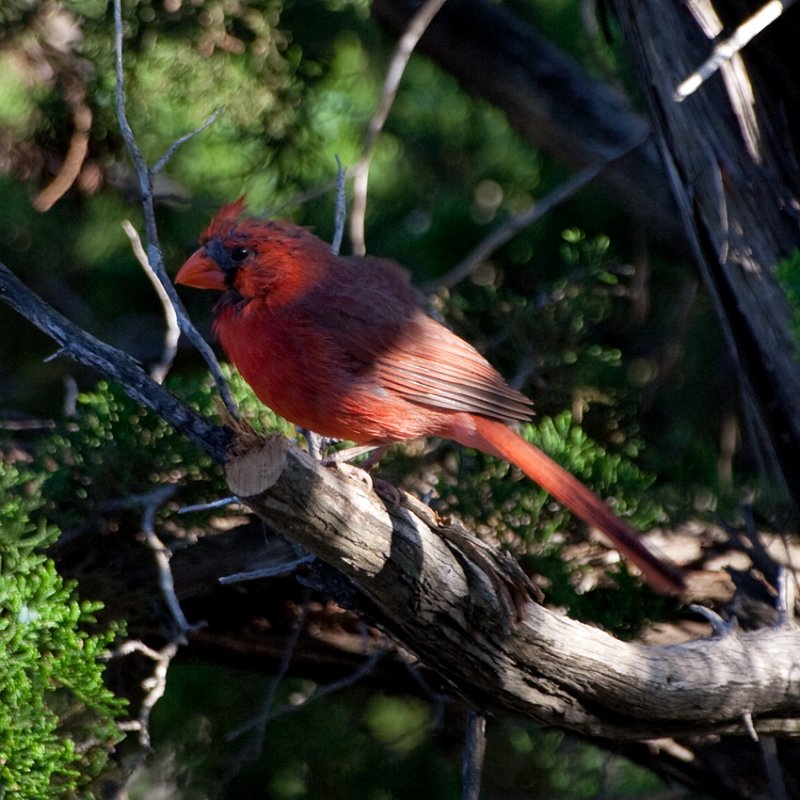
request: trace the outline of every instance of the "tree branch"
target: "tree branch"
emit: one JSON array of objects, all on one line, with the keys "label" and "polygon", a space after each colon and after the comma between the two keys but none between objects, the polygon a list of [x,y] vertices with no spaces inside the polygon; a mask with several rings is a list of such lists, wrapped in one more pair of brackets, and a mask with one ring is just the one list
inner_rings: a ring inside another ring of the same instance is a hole
[{"label": "tree branch", "polygon": [[429,287],[432,291],[437,287],[453,288],[479,267],[492,254],[515,236],[518,232],[542,219],[555,208],[571,199],[617,161],[627,156],[634,150],[644,144],[645,140],[626,148],[615,156],[611,156],[606,160],[586,167],[543,197],[535,202],[524,211],[509,218],[493,230],[482,240],[457,264]]},{"label": "tree branch", "polygon": [[[522,621],[508,633],[503,633],[506,611],[490,577],[450,544],[431,513],[419,504],[397,506],[384,502],[358,484],[320,466],[296,448],[278,445],[236,455],[229,466],[235,471],[242,459],[250,460],[246,470],[274,478],[274,483],[243,499],[280,534],[296,542],[349,577],[367,597],[378,624],[452,682],[466,698],[480,708],[520,714],[547,725],[565,727],[586,735],[625,740],[707,733],[742,732],[744,714],[749,712],[759,733],[795,727],[800,710],[800,682],[796,675],[796,654],[800,645],[800,631],[794,625],[667,646],[647,646],[619,641],[607,633],[530,603]],[[242,477],[238,474],[231,487],[235,493]]]},{"label": "tree branch", "polygon": [[399,41],[388,68],[379,103],[369,123],[364,140],[362,154],[353,169],[354,193],[351,215],[350,232],[354,254],[364,255],[366,251],[365,234],[365,221],[369,168],[375,144],[387,118],[398,91],[401,79],[417,43],[446,0],[425,0],[409,21]]},{"label": "tree branch", "polygon": [[159,241],[154,209],[152,176],[163,168],[179,146],[204,130],[216,119],[217,112],[213,113],[202,125],[173,143],[151,172],[145,158],[138,145],[127,117],[123,62],[123,26],[121,0],[114,0],[115,88],[115,99],[117,119],[124,142],[133,162],[140,189],[147,245],[147,261],[161,284],[175,312],[180,328],[205,360],[211,372],[226,408],[234,419],[238,418],[238,409],[212,349],[192,323],[179,296],[167,274]]},{"label": "tree branch", "polygon": [[219,463],[224,463],[230,433],[227,429],[214,424],[188,407],[176,397],[149,377],[138,362],[126,353],[103,342],[84,331],[52,308],[21,282],[4,264],[0,263],[0,298],[39,329],[57,342],[62,347],[56,355],[66,355],[80,363],[93,368],[121,384],[130,397],[158,414],[200,447]]},{"label": "tree branch", "polygon": [[150,370],[150,376],[159,384],[163,383],[173,363],[177,350],[180,333],[180,327],[175,309],[163,285],[149,262],[137,231],[129,220],[123,220],[122,226],[131,243],[134,254],[154,288],[162,307],[165,323],[165,331],[161,357],[158,363],[154,364]]}]

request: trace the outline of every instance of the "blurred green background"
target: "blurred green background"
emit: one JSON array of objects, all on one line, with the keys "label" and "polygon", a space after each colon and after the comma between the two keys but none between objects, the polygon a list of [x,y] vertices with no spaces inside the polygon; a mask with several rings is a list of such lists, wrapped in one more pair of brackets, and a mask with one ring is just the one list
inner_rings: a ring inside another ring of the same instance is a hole
[{"label": "blurred green background", "polygon": [[[735,392],[715,321],[690,266],[659,248],[606,195],[591,187],[515,237],[459,287],[432,292],[434,306],[535,401],[539,419],[555,419],[551,441],[570,440],[564,459],[613,491],[643,526],[680,520],[696,510],[730,509],[752,482],[746,452],[735,460],[725,438],[736,425]],[[373,22],[367,1],[125,0],[127,111],[139,143],[151,164],[175,141],[220,108],[216,123],[180,148],[156,183],[157,220],[166,262],[174,275],[215,209],[245,193],[254,212],[290,218],[330,240],[333,230],[337,154],[346,168],[357,160],[395,42]],[[149,365],[160,356],[163,325],[159,304],[120,226],[125,218],[141,229],[136,183],[115,118],[112,8],[103,0],[4,0],[0,16],[0,258],[28,285],[80,326]],[[130,797],[458,798],[463,712],[368,685],[344,691],[270,722],[259,758],[244,763],[241,743],[224,739],[271,680],[263,674],[205,662],[191,651],[169,670],[168,692],[153,714],[154,753],[130,787]],[[411,268],[416,281],[431,286],[492,229],[567,179],[569,171],[521,139],[499,110],[471,96],[429,59],[412,57],[371,162],[366,232],[369,253],[395,259]],[[95,438],[47,438],[71,410],[73,385],[83,394],[79,413],[132,425],[131,453],[144,428],[127,407],[92,398],[98,376],[64,359],[42,362],[56,347],[6,307],[0,306],[0,413],[5,461],[22,458],[47,479],[41,507],[62,528],[110,497],[123,495],[166,473],[168,457],[148,469],[146,456],[124,481],[101,458],[94,467],[66,468],[64,454],[128,441],[124,432],[101,426]],[[490,722],[485,797],[644,797],[664,789],[659,780],[622,759],[558,733],[499,718]],[[486,521],[488,479],[501,512],[492,517],[489,534],[505,542],[521,536],[515,523],[545,501],[504,482],[504,470],[465,455],[455,466],[446,447],[445,467],[436,467],[443,507],[457,510],[468,521]],[[505,3],[594,74],[608,75],[636,96],[617,43],[582,25],[579,0]],[[637,594],[608,611],[556,586],[552,594],[573,612],[632,634],[645,615],[661,608]],[[86,111],[91,117],[85,158],[71,188],[46,212],[36,211],[35,199],[58,173]],[[205,374],[198,356],[182,345],[173,374],[187,386]],[[210,304],[202,292],[182,292],[196,323],[209,332]],[[622,463],[621,476],[601,457],[596,467],[573,423]],[[279,691],[281,704],[307,689],[308,679],[292,675]],[[412,489],[419,475],[402,459],[387,468]],[[58,469],[69,469],[83,488],[79,503],[72,484],[56,486]],[[564,523],[557,512],[542,525],[546,537]],[[554,578],[569,582],[551,551]],[[207,389],[201,406],[213,414]]]}]

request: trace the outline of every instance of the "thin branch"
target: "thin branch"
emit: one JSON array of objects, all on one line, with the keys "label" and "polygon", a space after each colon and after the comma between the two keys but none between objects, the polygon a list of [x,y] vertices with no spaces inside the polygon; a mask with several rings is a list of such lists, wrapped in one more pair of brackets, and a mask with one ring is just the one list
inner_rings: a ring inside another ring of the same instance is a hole
[{"label": "thin branch", "polygon": [[123,220],[122,226],[131,243],[134,254],[145,272],[157,294],[162,306],[166,325],[163,348],[160,361],[153,365],[150,370],[150,377],[158,383],[162,384],[170,370],[176,354],[180,331],[176,312],[164,287],[150,264],[137,231],[128,220]]},{"label": "thin branch", "polygon": [[218,108],[209,115],[206,120],[193,130],[175,140],[168,148],[162,157],[155,163],[150,172],[152,176],[158,175],[163,170],[179,148],[184,144],[202,133],[216,121],[222,109]]},{"label": "thin branch", "polygon": [[134,653],[140,653],[154,661],[160,659],[160,652],[138,640],[126,640],[108,654],[108,659],[128,656]]},{"label": "thin branch", "polygon": [[520,214],[511,217],[489,234],[469,253],[460,262],[429,288],[434,289],[438,287],[452,288],[468,276],[493,253],[511,239],[520,231],[536,223],[558,206],[569,200],[582,190],[616,162],[627,156],[647,141],[650,133],[646,133],[643,137],[606,159],[602,159],[584,168]]},{"label": "thin branch", "polygon": [[762,32],[794,4],[797,0],[770,0],[755,13],[737,27],[732,35],[719,42],[713,49],[709,58],[705,61],[675,89],[673,99],[680,103],[692,94],[724,65],[732,59],[756,36]]},{"label": "thin branch", "polygon": [[128,776],[134,771],[151,748],[149,722],[152,710],[165,692],[169,666],[178,649],[178,643],[173,641],[157,651],[141,642],[133,640],[125,643],[112,653],[111,657],[125,656],[135,652],[138,652],[153,660],[155,665],[152,675],[145,680],[142,685],[146,692],[140,706],[139,714],[136,719],[123,722],[119,726],[121,730],[138,731],[139,735],[139,744],[143,751],[140,757],[136,760],[129,771]]},{"label": "thin branch", "polygon": [[115,101],[117,118],[121,134],[134,164],[144,203],[152,198],[152,180],[143,155],[136,141],[127,117],[123,64],[123,28],[121,6],[121,0],[114,0],[115,50]]},{"label": "thin branch", "polygon": [[797,582],[796,571],[792,569],[791,573],[781,564],[778,568],[778,574],[776,582],[777,594],[776,603],[779,613],[780,624],[788,625],[793,623],[796,607],[796,600]]},{"label": "thin branch", "polygon": [[790,800],[774,737],[770,736],[761,736],[758,741],[759,747],[770,792],[770,800]]},{"label": "thin branch", "polygon": [[265,578],[276,577],[290,573],[300,567],[315,561],[315,556],[309,554],[269,567],[235,573],[220,577],[217,581],[222,585],[226,585],[240,583]]},{"label": "thin branch", "polygon": [[[239,418],[238,409],[212,349],[191,322],[173,284],[167,275],[159,242],[153,198],[153,176],[137,143],[126,114],[123,60],[123,27],[121,7],[121,0],[114,0],[115,54],[116,85],[115,90],[116,111],[121,133],[133,162],[139,184],[146,232],[148,262],[162,285],[175,311],[181,330],[201,354],[208,365],[227,410],[235,420]],[[174,153],[180,143],[187,141],[205,127],[201,127],[181,138],[170,147],[157,166],[162,167]],[[211,118],[206,123],[214,122]]]},{"label": "thin branch", "polygon": [[310,704],[338,691],[355,685],[367,677],[375,668],[388,651],[388,647],[384,645],[375,650],[359,667],[350,674],[335,681],[325,684],[317,689],[310,695],[291,705],[282,705],[269,714],[268,721],[272,721],[281,716],[299,711]]},{"label": "thin branch", "polygon": [[365,221],[369,168],[376,141],[385,123],[396,96],[403,73],[418,42],[446,0],[426,0],[412,18],[398,43],[388,68],[380,100],[367,128],[361,155],[353,169],[354,195],[351,213],[350,234],[354,253],[361,256],[366,252],[365,237]]},{"label": "thin branch", "polygon": [[22,419],[0,420],[0,430],[15,431],[29,431],[52,430],[56,428],[56,424],[54,420],[46,419],[37,419]]},{"label": "thin branch", "polygon": [[205,503],[191,505],[182,507],[177,510],[177,514],[183,514],[216,509],[240,502],[239,497],[232,495]]},{"label": "thin branch", "polygon": [[170,565],[171,551],[165,546],[156,533],[154,523],[157,510],[178,491],[175,484],[165,484],[143,493],[136,493],[105,503],[102,507],[102,511],[111,511],[124,508],[142,508],[141,531],[149,548],[154,552],[160,589],[175,625],[175,640],[180,644],[186,643],[186,635],[205,625],[205,623],[191,625],[186,619],[177,596]]},{"label": "thin branch", "polygon": [[78,362],[97,370],[102,374],[120,383],[130,397],[158,414],[177,430],[185,435],[219,463],[224,463],[231,434],[228,429],[214,424],[189,407],[163,387],[150,379],[139,363],[128,354],[105,343],[84,331],[52,308],[21,282],[4,264],[0,263],[0,298],[26,319],[60,345],[57,356],[66,355]]},{"label": "thin branch", "polygon": [[340,252],[346,219],[345,173],[340,158],[336,154],[337,172],[337,189],[335,219],[335,229],[331,249],[334,255],[338,255]]},{"label": "thin branch", "polygon": [[727,621],[721,617],[718,613],[706,607],[691,602],[686,608],[691,611],[702,617],[711,625],[714,635],[720,637],[725,636],[731,633],[735,630],[736,622],[735,617]]},{"label": "thin branch", "polygon": [[180,644],[186,644],[186,635],[196,630],[197,626],[190,625],[183,612],[176,594],[174,582],[170,566],[171,552],[163,543],[156,533],[154,525],[155,515],[159,507],[176,492],[176,487],[171,484],[158,487],[148,494],[143,506],[141,529],[148,547],[153,551],[158,574],[158,581],[161,592],[171,616],[176,629],[176,641]]},{"label": "thin branch", "polygon": [[256,733],[249,749],[252,758],[260,753],[267,724],[274,705],[278,690],[287,673],[308,616],[308,590],[306,589],[301,613],[294,625],[286,645],[277,671],[270,682],[269,689],[262,705],[257,714],[238,727],[227,733],[226,740],[231,741],[254,729]]},{"label": "thin branch", "polygon": [[245,761],[258,757],[263,749],[266,727],[268,723],[281,716],[301,710],[309,704],[335,692],[354,685],[370,674],[389,649],[382,645],[366,659],[353,673],[338,680],[324,685],[300,701],[290,705],[286,704],[273,709],[276,693],[288,670],[290,662],[296,648],[307,618],[308,606],[305,602],[302,615],[296,623],[289,639],[286,644],[278,671],[271,681],[266,700],[260,712],[249,720],[227,734],[226,739],[232,741],[255,728],[255,734],[246,747],[242,750],[225,775],[225,782],[230,781],[241,769]]},{"label": "thin branch", "polygon": [[472,706],[468,709],[467,714],[464,750],[462,758],[462,800],[478,800],[480,794],[481,778],[486,748],[486,717]]},{"label": "thin branch", "polygon": [[111,657],[125,656],[137,652],[143,654],[154,662],[153,673],[141,684],[145,691],[136,719],[121,723],[121,730],[137,731],[142,751],[132,764],[126,776],[127,781],[151,749],[151,741],[149,723],[152,710],[165,692],[169,667],[180,646],[187,643],[187,634],[197,630],[202,625],[190,625],[183,612],[176,594],[170,563],[171,553],[156,534],[154,525],[156,512],[176,491],[177,486],[170,484],[159,486],[147,493],[135,494],[111,503],[110,507],[142,507],[141,530],[147,545],[153,552],[157,570],[159,588],[169,611],[174,627],[174,636],[162,649],[156,650],[137,640],[131,640],[124,643],[112,653]]}]

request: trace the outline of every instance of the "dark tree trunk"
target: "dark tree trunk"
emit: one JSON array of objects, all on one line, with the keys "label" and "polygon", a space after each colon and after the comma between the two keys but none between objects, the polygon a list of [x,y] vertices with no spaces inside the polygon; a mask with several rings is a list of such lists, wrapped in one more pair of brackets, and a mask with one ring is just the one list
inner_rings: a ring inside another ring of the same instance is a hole
[{"label": "dark tree trunk", "polygon": [[629,0],[611,0],[649,105],[655,136],[701,273],[739,367],[744,404],[756,452],[761,451],[766,466],[781,475],[796,508],[800,503],[800,372],[797,345],[791,334],[792,313],[776,277],[776,265],[800,247],[800,183],[796,147],[799,116],[796,51],[800,25],[798,10],[786,14],[768,31],[682,102],[674,100],[675,88],[709,56],[717,31],[731,32],[719,19],[739,23],[748,15],[732,0],[640,3]]}]

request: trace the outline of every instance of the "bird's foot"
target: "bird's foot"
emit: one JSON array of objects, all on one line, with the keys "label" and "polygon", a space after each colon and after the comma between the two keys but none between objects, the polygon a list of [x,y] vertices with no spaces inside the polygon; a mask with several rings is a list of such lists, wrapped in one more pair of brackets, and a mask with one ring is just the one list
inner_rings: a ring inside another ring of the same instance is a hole
[{"label": "bird's foot", "polygon": [[352,446],[327,454],[322,460],[325,465],[348,462],[362,455],[369,454],[368,458],[363,461],[359,466],[363,469],[369,469],[375,465],[385,451],[385,446],[366,444]]}]

